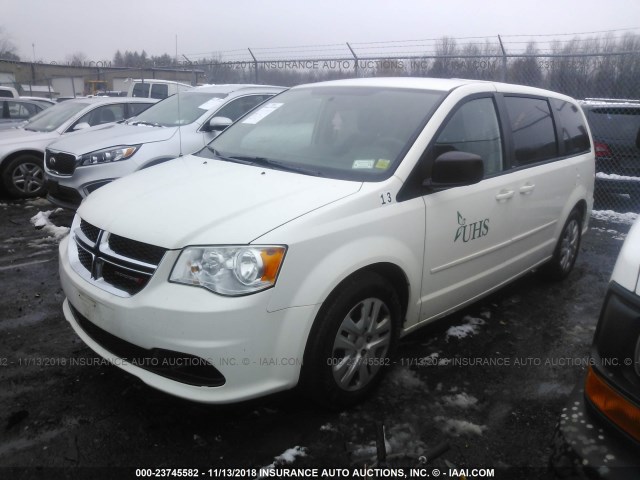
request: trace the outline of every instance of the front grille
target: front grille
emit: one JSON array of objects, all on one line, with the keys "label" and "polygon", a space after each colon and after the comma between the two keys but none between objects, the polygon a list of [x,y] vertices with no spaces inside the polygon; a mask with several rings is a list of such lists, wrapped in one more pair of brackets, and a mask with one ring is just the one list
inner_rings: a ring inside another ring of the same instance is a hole
[{"label": "front grille", "polygon": [[114,234],[111,234],[109,238],[109,245],[112,250],[120,255],[144,262],[157,265],[161,260],[165,253],[166,249],[152,245],[137,241],[128,239]]},{"label": "front grille", "polygon": [[100,229],[88,223],[81,219],[80,227],[81,231],[85,234],[86,237],[95,243],[97,241]]},{"label": "front grille", "polygon": [[226,381],[225,377],[208,361],[203,358],[184,353],[157,348],[145,349],[113,335],[97,326],[81,314],[73,305],[69,303],[72,313],[78,324],[89,337],[112,354],[138,367],[169,379],[190,385],[210,387],[216,387],[224,385]]},{"label": "front grille", "polygon": [[75,171],[76,165],[76,157],[70,154],[59,152],[54,152],[48,149],[46,149],[45,160],[47,168],[53,172],[62,175],[71,175]]},{"label": "front grille", "polygon": [[124,269],[120,266],[105,262],[102,268],[102,276],[105,282],[132,295],[144,288],[151,277],[149,274],[138,272],[132,270]]},{"label": "front grille", "polygon": [[72,232],[72,237],[76,248],[70,249],[71,265],[82,277],[94,284],[117,295],[124,297],[134,295],[144,288],[156,271],[157,267],[167,250],[163,248],[108,233],[81,219],[80,227]]},{"label": "front grille", "polygon": [[93,259],[93,255],[79,245],[75,245],[77,246],[78,256],[79,260],[82,265],[87,271],[91,272],[92,268]]}]

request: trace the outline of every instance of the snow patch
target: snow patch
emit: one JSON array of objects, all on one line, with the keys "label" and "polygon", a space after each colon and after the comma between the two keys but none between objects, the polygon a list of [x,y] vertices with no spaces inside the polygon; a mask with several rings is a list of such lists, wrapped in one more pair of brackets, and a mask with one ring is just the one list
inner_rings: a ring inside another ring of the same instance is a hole
[{"label": "snow patch", "polygon": [[395,368],[389,376],[389,380],[395,385],[410,388],[426,388],[426,386],[422,380],[418,377],[414,371],[404,368]]},{"label": "snow patch", "polygon": [[336,432],[337,430],[337,429],[332,423],[328,423],[324,425],[323,424],[320,428],[320,431],[325,431]]},{"label": "snow patch", "polygon": [[448,419],[438,416],[433,419],[442,424],[440,427],[443,432],[457,436],[471,434],[481,436],[487,427],[483,425],[477,425],[466,420]]},{"label": "snow patch", "polygon": [[464,392],[455,395],[451,395],[443,397],[444,403],[448,406],[456,407],[465,409],[470,408],[475,408],[477,405],[478,399]]},{"label": "snow patch", "polygon": [[[295,461],[297,457],[303,457],[307,456],[307,449],[304,447],[297,446],[288,449],[278,456],[274,457],[274,462],[267,466],[261,468],[260,470],[272,470],[279,466],[291,464]],[[266,478],[261,475],[257,478]]]},{"label": "snow patch", "polygon": [[618,240],[623,240],[626,238],[627,234],[611,229],[607,229],[599,227],[591,227],[591,230],[603,233],[606,233],[611,234],[613,239]]},{"label": "snow patch", "polygon": [[460,339],[464,338],[468,336],[477,334],[480,326],[486,324],[485,319],[468,316],[466,316],[462,319],[467,323],[457,326],[453,326],[448,329],[446,333],[446,340],[448,341],[450,337],[454,337]]},{"label": "snow patch", "polygon": [[597,172],[596,174],[596,178],[605,179],[618,180],[627,181],[631,181],[640,182],[640,177],[625,176],[621,175],[613,174],[608,174],[601,172]]},{"label": "snow patch", "polygon": [[637,219],[639,215],[635,213],[631,212],[623,213],[617,212],[610,210],[592,210],[591,217],[597,220],[601,220],[603,221],[623,224],[630,225]]},{"label": "snow patch", "polygon": [[31,217],[30,221],[36,229],[40,229],[42,230],[55,240],[60,240],[67,235],[70,229],[67,227],[63,227],[54,225],[49,218],[51,214],[63,211],[59,208],[55,210],[41,211],[32,217]]}]

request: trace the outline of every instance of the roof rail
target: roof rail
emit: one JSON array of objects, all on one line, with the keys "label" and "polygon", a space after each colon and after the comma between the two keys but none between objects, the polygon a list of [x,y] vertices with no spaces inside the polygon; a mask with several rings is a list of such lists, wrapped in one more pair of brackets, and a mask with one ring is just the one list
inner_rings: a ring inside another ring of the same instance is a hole
[{"label": "roof rail", "polygon": [[596,101],[608,103],[635,103],[640,104],[640,99],[622,99],[602,98],[585,98],[585,101]]}]

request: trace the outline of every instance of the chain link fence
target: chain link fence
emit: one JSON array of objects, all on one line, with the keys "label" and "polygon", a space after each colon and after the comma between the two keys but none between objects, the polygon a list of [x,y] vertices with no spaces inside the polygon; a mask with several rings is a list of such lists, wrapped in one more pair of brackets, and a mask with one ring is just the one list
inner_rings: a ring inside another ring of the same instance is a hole
[{"label": "chain link fence", "polygon": [[465,54],[447,55],[446,48],[438,54],[422,56],[359,57],[347,43],[351,51],[351,58],[345,56],[310,58],[295,57],[290,59],[258,59],[249,48],[250,58],[242,60],[214,61],[198,64],[211,83],[249,82],[282,85],[289,85],[342,78],[381,76],[406,76],[474,79],[506,82],[543,88],[567,94],[581,101],[594,137],[596,160],[596,209],[624,212],[640,212],[640,49],[634,43],[631,50],[603,53],[565,53],[547,54],[525,53]]}]

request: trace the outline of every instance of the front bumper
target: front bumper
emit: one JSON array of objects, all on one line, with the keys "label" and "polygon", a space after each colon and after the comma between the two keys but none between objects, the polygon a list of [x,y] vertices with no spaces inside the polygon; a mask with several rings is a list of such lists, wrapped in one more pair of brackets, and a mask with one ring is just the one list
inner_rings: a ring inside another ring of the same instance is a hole
[{"label": "front bumper", "polygon": [[137,170],[138,165],[130,160],[125,161],[96,165],[76,167],[72,174],[64,175],[54,172],[45,165],[45,177],[48,200],[54,204],[64,208],[77,209],[84,198],[94,191],[118,178],[128,175]]},{"label": "front bumper", "polygon": [[[245,400],[294,387],[298,382],[306,340],[320,305],[305,306],[269,312],[268,306],[273,289],[242,297],[223,297],[202,289],[167,282],[170,272],[178,252],[169,250],[145,289],[130,297],[124,298],[113,295],[87,282],[70,267],[67,251],[68,237],[60,243],[60,279],[66,298],[63,307],[64,315],[78,335],[92,350],[120,368],[136,376],[149,385],[172,395],[203,403],[227,403]],[[218,386],[198,384],[197,378],[186,379],[153,368],[154,357],[157,362],[181,356],[206,361],[222,376]],[[117,348],[119,339],[136,352],[150,352],[146,365],[123,359],[122,349]]]}]

